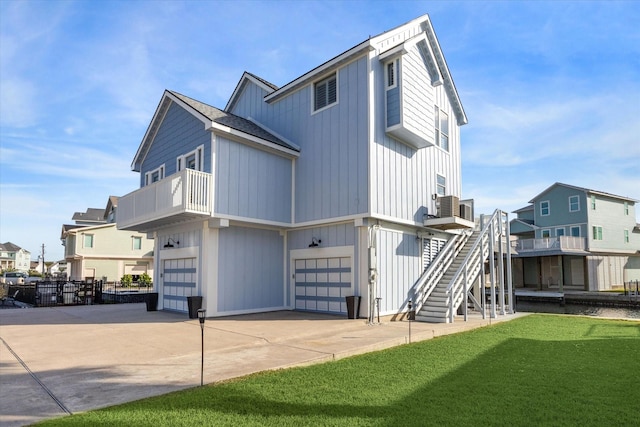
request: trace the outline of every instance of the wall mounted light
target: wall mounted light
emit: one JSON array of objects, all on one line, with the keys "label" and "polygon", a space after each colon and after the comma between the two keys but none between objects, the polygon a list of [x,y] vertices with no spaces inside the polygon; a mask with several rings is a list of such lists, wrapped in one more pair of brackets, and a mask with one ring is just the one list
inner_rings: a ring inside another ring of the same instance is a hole
[{"label": "wall mounted light", "polygon": [[310,245],[309,243],[309,247],[318,247],[321,242],[321,240],[315,237],[312,237],[312,241]]},{"label": "wall mounted light", "polygon": [[169,238],[167,242],[168,243],[164,245],[164,248],[172,248],[174,247],[173,243],[176,243],[174,244],[178,245],[181,243],[178,241],[173,240],[175,239]]}]

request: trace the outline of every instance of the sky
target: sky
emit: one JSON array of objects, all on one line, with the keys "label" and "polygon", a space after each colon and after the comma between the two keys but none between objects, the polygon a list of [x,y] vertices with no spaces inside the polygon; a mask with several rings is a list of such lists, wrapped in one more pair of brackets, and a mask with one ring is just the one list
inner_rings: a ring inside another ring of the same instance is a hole
[{"label": "sky", "polygon": [[0,243],[11,242],[30,251],[35,261],[44,243],[46,261],[64,259],[60,238],[62,224],[73,224],[72,215],[90,208],[105,208],[110,195],[122,196],[139,188],[138,174],[131,171],[131,163],[165,89],[173,90],[223,109],[244,71],[249,71],[280,87],[368,38],[428,13],[431,19],[469,121],[461,130],[463,175],[462,198],[474,198],[476,214],[517,210],[556,181],[640,200],[640,1],[341,1],[66,1],[0,0]]}]

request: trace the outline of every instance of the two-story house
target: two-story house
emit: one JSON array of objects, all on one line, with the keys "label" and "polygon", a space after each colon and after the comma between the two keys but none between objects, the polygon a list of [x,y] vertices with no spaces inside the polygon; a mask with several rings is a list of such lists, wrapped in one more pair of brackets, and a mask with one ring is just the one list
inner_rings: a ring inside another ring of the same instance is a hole
[{"label": "two-story house", "polygon": [[30,267],[30,262],[31,252],[10,242],[6,242],[0,245],[0,270],[16,270],[22,272],[27,273]]},{"label": "two-story house", "polygon": [[585,188],[559,183],[555,183],[531,200],[529,205],[516,211],[517,218],[511,221],[511,234],[520,237],[515,243],[515,252],[513,260],[513,281],[516,286],[544,289],[603,290],[622,287],[625,282],[640,279],[640,227],[636,221],[635,200],[630,198]]},{"label": "two-story house", "polygon": [[120,229],[150,233],[155,239],[156,284],[162,309],[186,312],[188,296],[203,296],[207,317],[286,309],[345,314],[347,296],[362,296],[359,315],[396,314],[406,310],[414,284],[449,239],[474,226],[472,202],[461,200],[460,127],[468,121],[430,20],[426,15],[360,43],[280,87],[245,71],[224,110],[166,89],[133,160],[132,170],[140,173],[140,189],[121,197],[117,222]]},{"label": "two-story house", "polygon": [[116,216],[118,197],[110,196],[105,209],[90,208],[85,212],[77,212],[73,215],[74,225],[62,225],[61,240],[65,250],[66,272],[70,280],[83,280],[87,278],[105,279],[110,282],[117,281],[125,274],[130,274],[135,278],[141,274],[146,273],[153,277],[153,252],[154,242],[144,233],[118,230],[116,226]]}]

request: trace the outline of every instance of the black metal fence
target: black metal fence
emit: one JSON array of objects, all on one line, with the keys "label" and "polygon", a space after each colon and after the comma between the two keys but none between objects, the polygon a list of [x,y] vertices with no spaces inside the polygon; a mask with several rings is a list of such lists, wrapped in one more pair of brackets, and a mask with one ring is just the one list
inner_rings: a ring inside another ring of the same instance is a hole
[{"label": "black metal fence", "polygon": [[640,299],[640,280],[634,280],[636,281],[624,282],[624,294],[629,297],[629,302],[634,301],[637,303]]},{"label": "black metal fence", "polygon": [[126,286],[118,282],[114,283],[106,283],[100,280],[94,281],[66,281],[44,280],[21,285],[10,285],[9,290],[10,295],[14,295],[15,291],[19,291],[15,300],[37,307],[47,307],[65,305],[86,305],[110,303],[135,303],[146,302],[149,294],[154,292],[153,286],[139,286],[135,284]]}]

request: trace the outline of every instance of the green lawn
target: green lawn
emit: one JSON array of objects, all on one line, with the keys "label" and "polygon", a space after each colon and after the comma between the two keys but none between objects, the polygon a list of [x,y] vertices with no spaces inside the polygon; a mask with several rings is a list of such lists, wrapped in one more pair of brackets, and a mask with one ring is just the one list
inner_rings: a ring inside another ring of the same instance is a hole
[{"label": "green lawn", "polygon": [[640,425],[640,322],[548,315],[532,315],[523,318],[471,331],[324,364],[264,373],[216,385],[201,387],[45,422],[41,425],[134,426],[301,426],[500,426],[617,426]]}]

